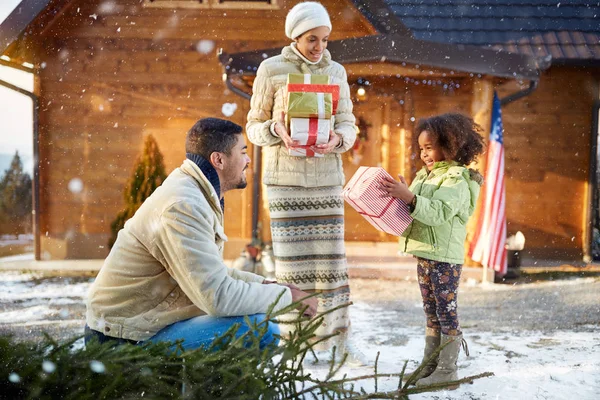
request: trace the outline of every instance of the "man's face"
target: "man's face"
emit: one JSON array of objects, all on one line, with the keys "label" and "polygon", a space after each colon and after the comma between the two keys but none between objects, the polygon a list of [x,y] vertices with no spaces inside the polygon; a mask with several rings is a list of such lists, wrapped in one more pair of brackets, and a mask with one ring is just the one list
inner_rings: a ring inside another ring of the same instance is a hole
[{"label": "man's face", "polygon": [[222,188],[222,192],[233,189],[242,189],[247,186],[246,171],[251,161],[247,153],[247,146],[245,140],[244,135],[238,133],[236,143],[231,150],[229,155],[223,153],[223,178],[221,184]]}]

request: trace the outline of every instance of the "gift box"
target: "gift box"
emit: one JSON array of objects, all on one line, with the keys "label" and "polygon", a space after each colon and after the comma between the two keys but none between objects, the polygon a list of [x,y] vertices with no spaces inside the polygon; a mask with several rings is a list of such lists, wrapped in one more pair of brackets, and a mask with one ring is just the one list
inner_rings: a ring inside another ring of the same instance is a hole
[{"label": "gift box", "polygon": [[299,92],[288,92],[287,116],[290,118],[307,118],[330,119],[332,115],[333,105],[331,93]]},{"label": "gift box", "polygon": [[332,100],[332,109],[331,113],[334,115],[336,114],[339,101],[339,91],[340,89],[338,85],[318,84],[287,84],[288,99],[290,93],[330,93]]},{"label": "gift box", "polygon": [[290,73],[288,75],[287,84],[329,84],[330,80],[329,75],[308,74]]},{"label": "gift box", "polygon": [[302,144],[289,150],[289,154],[294,156],[315,157],[323,157],[323,155],[315,152],[310,148],[315,145],[328,143],[331,126],[331,121],[329,120],[313,118],[292,118],[290,122],[290,135],[293,140],[296,140]]},{"label": "gift box", "polygon": [[368,221],[372,225],[379,230],[393,235],[400,236],[413,220],[408,207],[403,201],[397,198],[390,196],[385,190],[380,187],[384,177],[391,177],[382,167],[360,167],[342,191],[344,199]]}]

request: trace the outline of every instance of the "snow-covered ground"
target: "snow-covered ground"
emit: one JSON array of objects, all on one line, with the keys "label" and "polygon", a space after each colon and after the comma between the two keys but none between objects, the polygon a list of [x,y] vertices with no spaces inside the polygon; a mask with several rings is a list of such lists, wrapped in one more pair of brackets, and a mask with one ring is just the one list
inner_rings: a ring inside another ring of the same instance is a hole
[{"label": "snow-covered ground", "polygon": [[[459,360],[459,376],[475,375],[489,370],[496,376],[481,379],[452,391],[443,391],[411,395],[410,399],[600,399],[600,323],[598,319],[600,304],[594,304],[596,297],[586,300],[585,308],[577,303],[583,293],[595,295],[600,292],[600,281],[596,278],[573,279],[516,285],[465,285],[462,292],[466,320],[477,320],[481,314],[493,319],[499,318],[481,311],[490,307],[479,299],[515,299],[517,305],[522,304],[522,311],[508,304],[504,314],[500,306],[492,308],[500,315],[508,314],[509,306],[514,317],[506,317],[506,324],[476,323],[470,322],[464,325],[465,337],[469,345],[470,358],[461,353]],[[351,314],[355,342],[372,361],[380,351],[379,373],[399,373],[405,360],[409,360],[408,369],[414,368],[422,353],[423,340],[422,336],[423,328],[418,325],[421,312],[414,282],[355,281],[353,289],[355,294]],[[1,272],[0,277],[0,334],[8,332],[27,335],[36,330],[52,331],[68,336],[81,334],[83,325],[84,301],[91,280],[66,278],[38,279],[35,275]],[[574,299],[565,303],[550,305],[544,300],[543,304],[528,305],[519,297],[526,294],[541,300],[553,295],[563,299]],[[558,311],[569,314],[562,316],[572,319],[572,330],[564,321],[555,329],[549,329],[548,318]],[[397,379],[378,379],[378,391],[391,391],[398,387]],[[372,368],[345,368],[340,373],[352,376],[367,375],[373,372]],[[325,364],[305,365],[317,377],[326,375],[327,370]],[[539,317],[546,322],[537,329],[530,319]],[[374,389],[374,381],[365,381],[362,386],[370,392]],[[528,319],[528,324],[518,325],[522,319]]]},{"label": "snow-covered ground", "polygon": [[[496,376],[477,380],[472,384],[464,384],[456,390],[410,395],[411,399],[569,399],[600,399],[600,326],[589,326],[591,332],[558,331],[548,335],[539,331],[519,332],[508,329],[504,332],[476,332],[464,334],[470,354],[468,358],[462,351],[459,357],[459,378],[492,371]],[[409,360],[407,370],[415,368],[422,357],[423,341],[421,328],[405,327],[398,320],[398,329],[392,332],[378,321],[392,316],[381,309],[358,301],[353,310],[353,325],[361,327],[353,332],[365,353],[373,361],[379,350],[379,373],[399,373],[404,361]],[[385,392],[398,388],[398,379],[390,378],[378,380],[378,390]],[[372,368],[345,368],[342,372],[352,376],[368,375],[373,372]],[[308,364],[308,369],[313,371],[315,376],[325,376],[326,365],[313,367]],[[374,391],[374,381],[365,381],[363,387],[368,391]]]}]

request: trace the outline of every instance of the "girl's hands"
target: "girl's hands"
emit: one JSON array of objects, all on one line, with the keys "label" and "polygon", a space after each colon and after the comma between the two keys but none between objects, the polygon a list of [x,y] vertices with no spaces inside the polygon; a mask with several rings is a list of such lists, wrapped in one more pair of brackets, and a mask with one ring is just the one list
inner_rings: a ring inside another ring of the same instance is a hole
[{"label": "girl's hands", "polygon": [[330,130],[329,141],[327,142],[329,143],[312,146],[312,150],[316,153],[322,154],[326,154],[331,152],[339,145],[340,141],[340,136],[334,133],[333,130]]},{"label": "girl's hands", "polygon": [[398,175],[400,181],[396,181],[390,177],[384,177],[380,183],[381,185],[380,187],[386,191],[390,196],[398,198],[402,200],[407,204],[411,203],[415,195],[408,189],[408,186],[403,176]]},{"label": "girl's hands", "polygon": [[286,128],[285,119],[285,113],[282,111],[280,120],[277,121],[274,127],[276,133],[281,139],[288,150],[299,144],[296,140],[292,140]]}]

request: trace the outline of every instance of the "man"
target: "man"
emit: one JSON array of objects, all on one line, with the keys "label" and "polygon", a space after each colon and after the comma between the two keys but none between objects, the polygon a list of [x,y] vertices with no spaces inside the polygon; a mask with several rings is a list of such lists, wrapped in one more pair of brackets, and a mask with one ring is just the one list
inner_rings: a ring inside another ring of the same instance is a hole
[{"label": "man", "polygon": [[[249,329],[242,317],[248,315],[252,321],[262,321],[270,305],[276,302],[274,310],[278,310],[308,295],[292,285],[285,286],[267,282],[259,275],[230,269],[223,263],[222,252],[226,239],[223,226],[223,194],[229,190],[246,188],[245,173],[250,161],[241,127],[231,122],[214,118],[206,118],[197,122],[186,136],[186,159],[143,204],[119,233],[116,241],[88,294],[86,321],[86,342],[96,336],[101,342],[113,339],[117,342],[174,341],[182,339],[184,348],[191,349],[206,345],[237,322],[243,324],[237,334],[241,335]],[[261,343],[262,347],[277,341],[273,335],[280,333],[277,325],[269,321],[268,330]],[[316,298],[304,300],[307,315],[312,316],[316,313]]]}]

